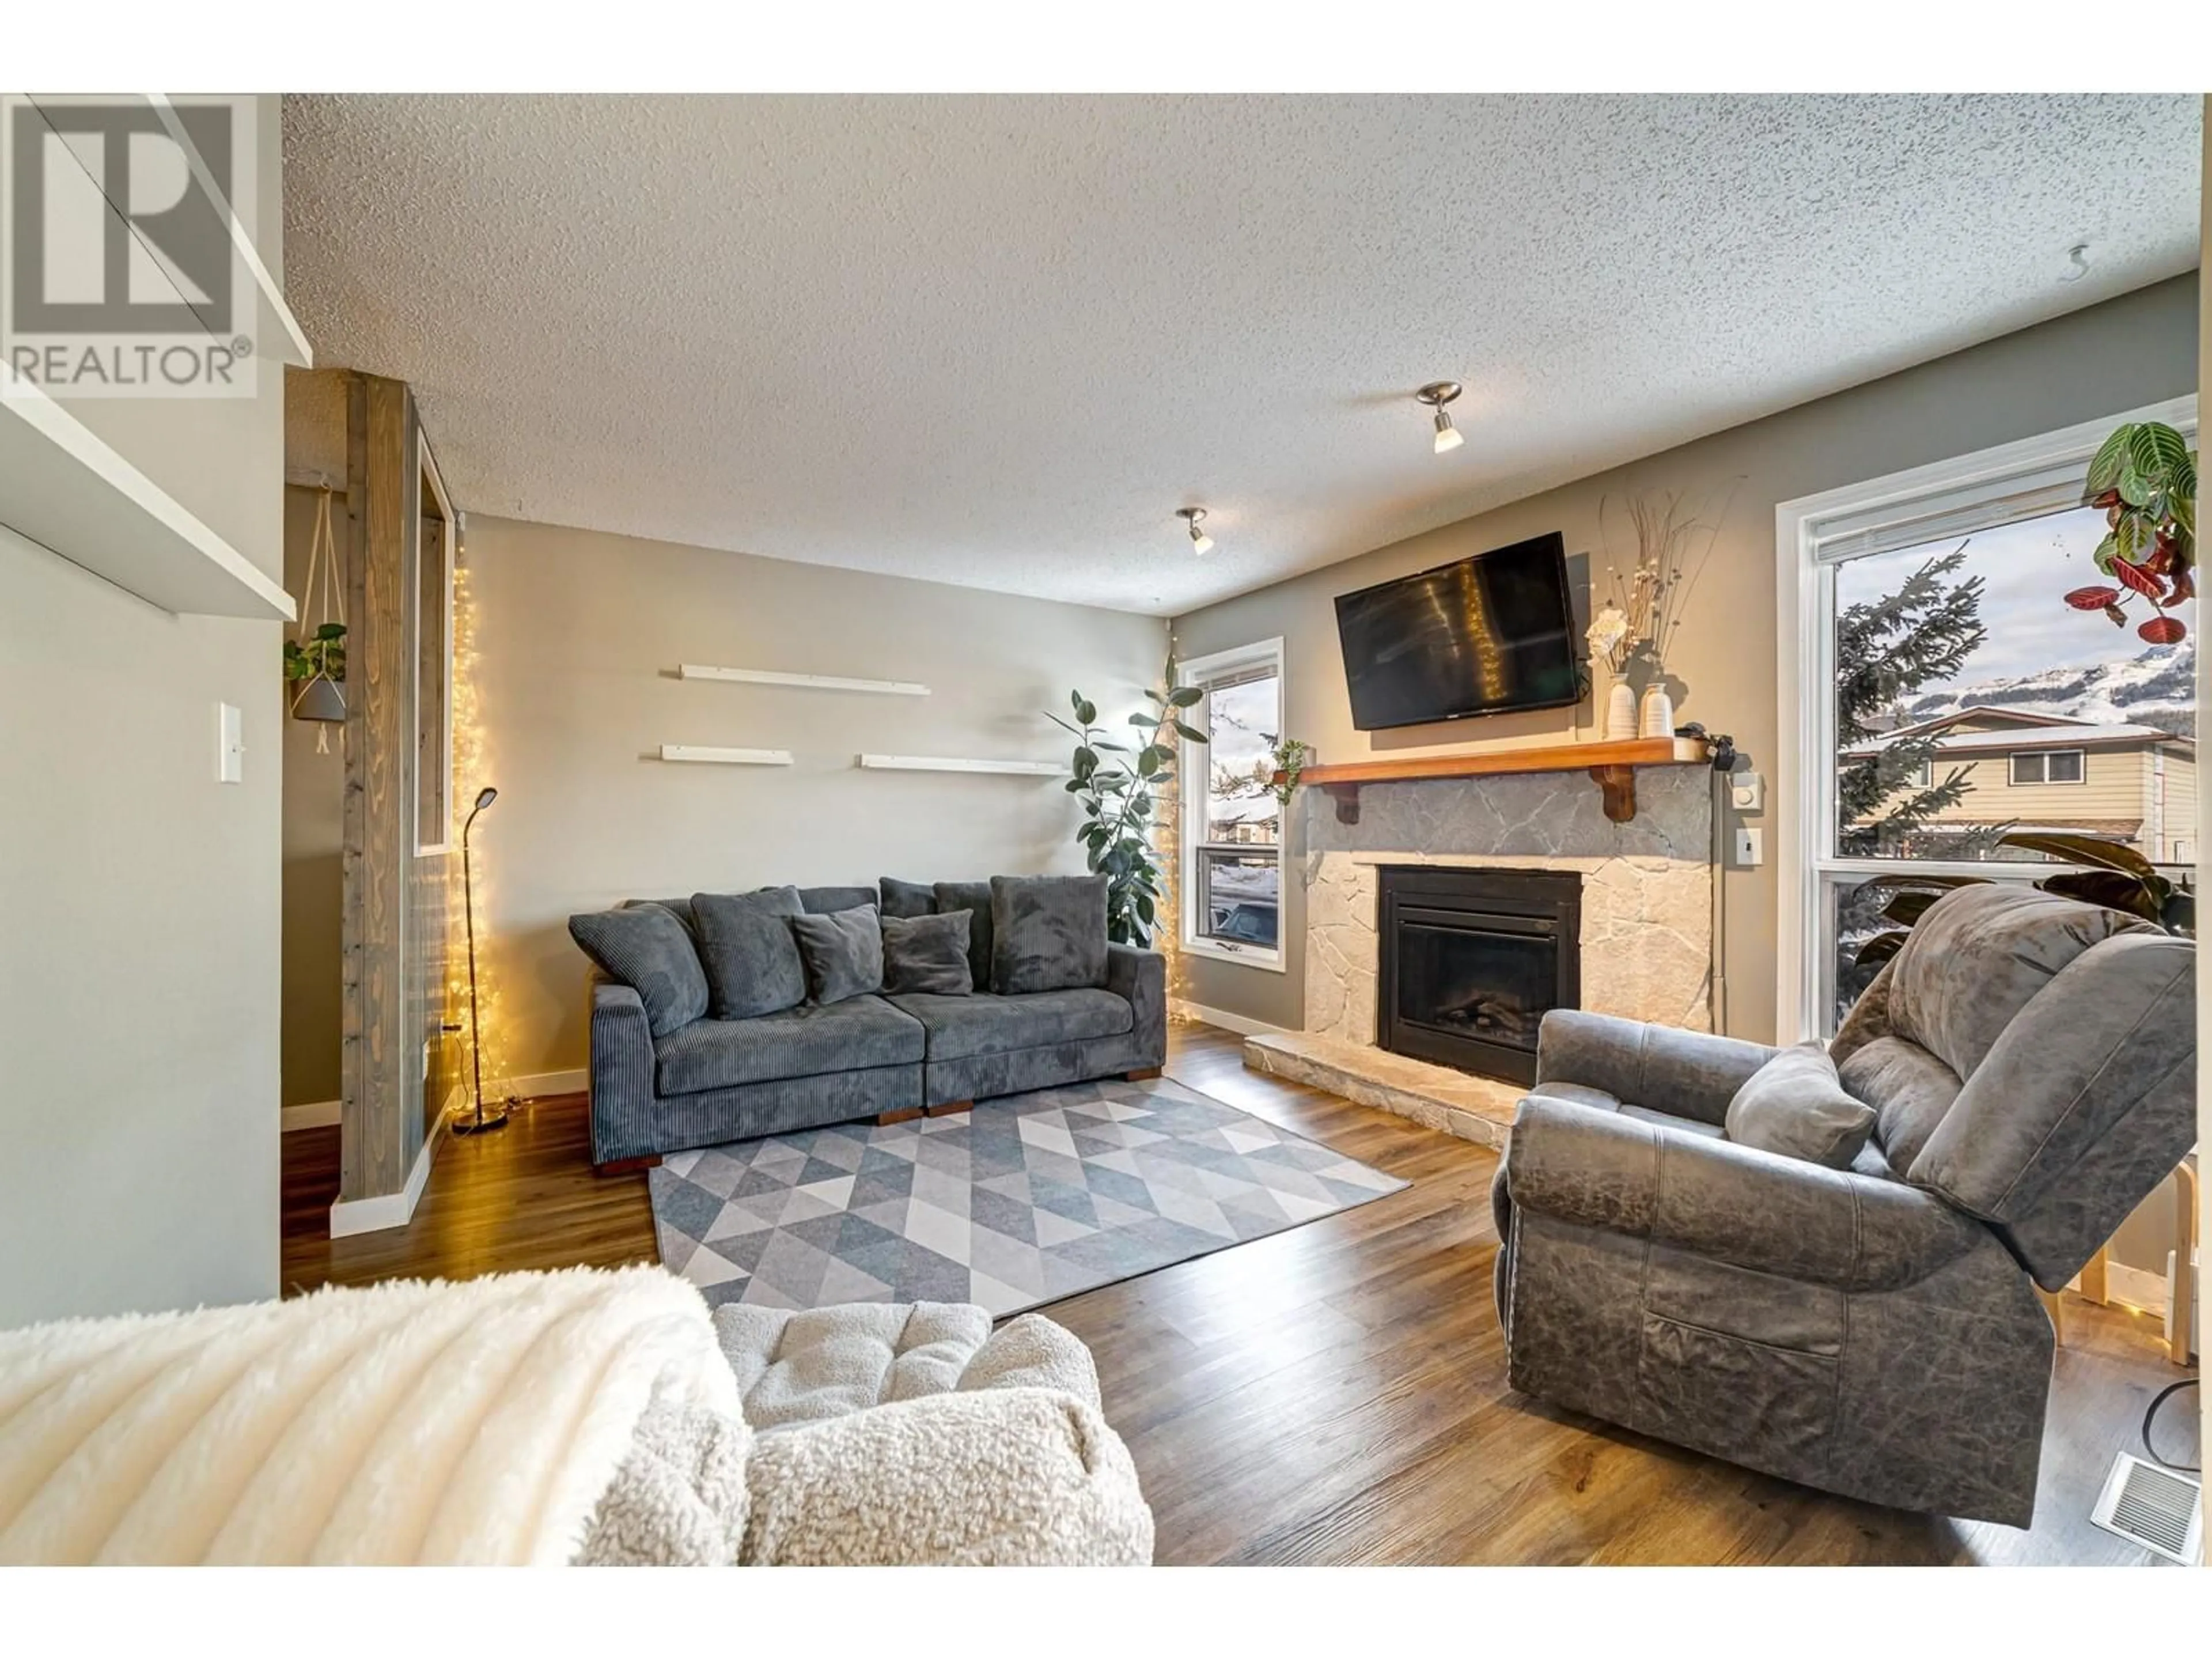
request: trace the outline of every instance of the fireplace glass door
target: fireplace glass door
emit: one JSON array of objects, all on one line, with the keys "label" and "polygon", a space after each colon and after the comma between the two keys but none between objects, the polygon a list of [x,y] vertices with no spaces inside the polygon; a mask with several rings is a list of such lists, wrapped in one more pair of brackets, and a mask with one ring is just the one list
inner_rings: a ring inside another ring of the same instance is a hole
[{"label": "fireplace glass door", "polygon": [[1520,1084],[1534,1083],[1540,1024],[1547,1011],[1579,1006],[1580,876],[1570,872],[1387,866],[1380,872],[1378,918],[1377,1041],[1387,1050]]},{"label": "fireplace glass door", "polygon": [[1508,1045],[1534,1054],[1540,1016],[1554,1004],[1559,965],[1555,926],[1547,921],[1491,915],[1473,927],[1462,915],[1414,910],[1400,914],[1397,1015],[1401,1021],[1454,1036]]}]

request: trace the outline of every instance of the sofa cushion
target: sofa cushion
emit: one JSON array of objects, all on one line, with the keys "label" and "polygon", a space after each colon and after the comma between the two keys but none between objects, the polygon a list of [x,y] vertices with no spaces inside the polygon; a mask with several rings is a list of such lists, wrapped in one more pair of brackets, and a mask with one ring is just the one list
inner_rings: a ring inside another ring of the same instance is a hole
[{"label": "sofa cushion", "polygon": [[1960,1079],[1942,1061],[1914,1042],[1885,1035],[1851,1051],[1839,1064],[1839,1081],[1850,1095],[1871,1106],[1878,1115],[1875,1136],[1892,1169],[1907,1171],[1959,1097]]},{"label": "sofa cushion", "polygon": [[1127,1000],[1105,990],[1081,988],[1008,997],[983,993],[959,997],[922,994],[893,995],[888,1000],[927,1029],[927,1056],[932,1061],[950,1060],[1126,1034],[1133,1027],[1133,1010]]},{"label": "sofa cushion", "polygon": [[928,993],[963,998],[975,989],[967,950],[973,913],[958,911],[947,915],[902,918],[885,916],[882,924],[884,989],[890,993]]},{"label": "sofa cushion", "polygon": [[799,948],[792,935],[789,920],[801,915],[799,890],[789,886],[738,895],[695,894],[689,908],[694,915],[711,995],[709,1012],[714,1018],[727,1020],[749,1018],[792,1007],[805,1000],[808,988]]},{"label": "sofa cushion", "polygon": [[650,1034],[657,1039],[696,1021],[708,1010],[708,981],[690,933],[672,912],[652,902],[603,912],[572,915],[568,923],[573,939],[609,977],[636,990],[644,1006]]},{"label": "sofa cushion", "polygon": [[825,1006],[806,1005],[752,1019],[739,1021],[700,1020],[654,1045],[657,1091],[664,1096],[689,1094],[748,1084],[921,1062],[924,1054],[925,1032],[919,1022],[876,996],[863,996]]},{"label": "sofa cushion", "polygon": [[991,989],[1002,996],[1081,988],[1104,987],[1107,978],[1107,878],[1098,875],[1077,877],[994,877],[991,881],[993,947]]},{"label": "sofa cushion", "polygon": [[1961,1081],[1970,1077],[2015,1016],[2061,969],[2101,940],[2124,932],[2157,932],[2148,924],[2119,912],[2022,887],[1991,884],[1960,888],[1931,905],[1911,930],[1891,970],[1887,1007],[1890,1034],[1915,1042],[1943,1061]]},{"label": "sofa cushion", "polygon": [[1621,1101],[1618,1097],[1601,1088],[1554,1079],[1534,1085],[1528,1092],[1660,1126],[1680,1132],[1711,1139],[1723,1137],[1719,1126]]},{"label": "sofa cushion", "polygon": [[966,910],[971,916],[969,949],[972,984],[976,990],[991,989],[993,940],[990,882],[986,881],[934,884],[935,908],[939,915]]},{"label": "sofa cushion", "polygon": [[736,1377],[746,1421],[756,1430],[772,1431],[903,1400],[955,1390],[971,1359],[991,1336],[992,1316],[981,1305],[925,1302],[911,1303],[849,1303],[799,1311],[732,1303],[715,1310],[714,1319],[719,1344]]},{"label": "sofa cushion", "polygon": [[794,917],[788,922],[805,963],[809,998],[817,1004],[832,1004],[883,989],[884,962],[880,921],[872,903],[830,914]]},{"label": "sofa cushion", "polygon": [[874,907],[879,898],[875,888],[865,886],[824,886],[799,888],[803,911],[809,915],[830,914],[862,907]]},{"label": "sofa cushion", "polygon": [[1849,1169],[1869,1139],[1876,1121],[1875,1111],[1848,1093],[1838,1079],[1837,1069],[1820,1042],[1808,1042],[1778,1054],[1738,1089],[1728,1108],[1724,1127],[1727,1138],[1735,1143],[1836,1169]]},{"label": "sofa cushion", "polygon": [[886,919],[898,918],[906,919],[932,915],[936,910],[934,890],[933,885],[882,877],[878,883],[881,914]]}]

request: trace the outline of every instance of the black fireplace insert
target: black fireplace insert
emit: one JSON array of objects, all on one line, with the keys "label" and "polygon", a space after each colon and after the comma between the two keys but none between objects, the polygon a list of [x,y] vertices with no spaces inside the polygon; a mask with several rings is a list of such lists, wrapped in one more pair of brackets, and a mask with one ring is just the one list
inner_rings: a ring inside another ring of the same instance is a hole
[{"label": "black fireplace insert", "polygon": [[1547,1009],[1579,1006],[1580,875],[1573,872],[1416,866],[1383,867],[1379,873],[1377,1041],[1384,1049],[1512,1082],[1534,1084],[1538,1025]]}]

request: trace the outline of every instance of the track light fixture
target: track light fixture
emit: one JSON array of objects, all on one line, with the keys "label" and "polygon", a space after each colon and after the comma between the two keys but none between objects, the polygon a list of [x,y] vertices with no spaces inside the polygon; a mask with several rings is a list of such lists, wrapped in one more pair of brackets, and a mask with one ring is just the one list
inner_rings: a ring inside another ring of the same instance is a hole
[{"label": "track light fixture", "polygon": [[1213,539],[1201,529],[1201,524],[1207,515],[1206,508],[1200,507],[1176,508],[1176,515],[1186,522],[1194,553],[1202,556],[1210,550],[1214,544]]},{"label": "track light fixture", "polygon": [[1434,410],[1434,453],[1441,454],[1459,447],[1464,441],[1462,435],[1455,427],[1445,406],[1461,395],[1462,388],[1460,383],[1448,380],[1431,383],[1419,389],[1415,394],[1417,400]]}]

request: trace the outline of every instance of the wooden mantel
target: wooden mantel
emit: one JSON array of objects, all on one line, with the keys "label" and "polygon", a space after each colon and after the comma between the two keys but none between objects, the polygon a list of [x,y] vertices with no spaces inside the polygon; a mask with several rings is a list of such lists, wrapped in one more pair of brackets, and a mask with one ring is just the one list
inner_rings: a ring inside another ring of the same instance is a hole
[{"label": "wooden mantel", "polygon": [[1698,738],[1667,738],[1606,741],[1310,766],[1302,770],[1300,783],[1325,788],[1334,799],[1340,822],[1356,824],[1359,818],[1358,789],[1365,783],[1586,769],[1601,788],[1606,817],[1615,823],[1630,822],[1636,811],[1633,769],[1642,766],[1706,764],[1709,758],[1706,743]]}]

